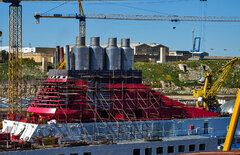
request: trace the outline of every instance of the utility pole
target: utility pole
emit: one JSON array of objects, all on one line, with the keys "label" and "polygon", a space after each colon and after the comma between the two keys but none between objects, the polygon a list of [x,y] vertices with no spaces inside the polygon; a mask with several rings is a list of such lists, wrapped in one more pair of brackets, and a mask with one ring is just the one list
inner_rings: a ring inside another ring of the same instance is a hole
[{"label": "utility pole", "polygon": [[194,33],[196,29],[196,27],[194,27],[192,31],[192,58],[194,58],[194,54],[193,53],[195,49],[194,48]]}]

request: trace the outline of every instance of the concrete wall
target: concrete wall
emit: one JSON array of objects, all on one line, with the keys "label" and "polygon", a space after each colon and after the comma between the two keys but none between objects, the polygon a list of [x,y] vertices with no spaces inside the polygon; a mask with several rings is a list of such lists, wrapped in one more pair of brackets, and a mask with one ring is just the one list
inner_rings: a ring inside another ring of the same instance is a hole
[{"label": "concrete wall", "polygon": [[[35,96],[38,91],[40,90],[41,86],[41,85],[44,80],[23,80],[22,85],[23,83],[22,89],[23,87],[22,92],[22,97],[27,98],[33,96]],[[8,85],[7,83],[9,82],[5,81],[1,81],[0,84],[0,97],[7,98],[8,98],[8,92],[7,94],[8,89]]]},{"label": "concrete wall", "polygon": [[42,62],[42,58],[47,58],[47,62],[49,62],[53,63],[53,58],[52,54],[40,53],[23,53],[22,56],[22,58],[27,58],[32,59],[36,62]]}]

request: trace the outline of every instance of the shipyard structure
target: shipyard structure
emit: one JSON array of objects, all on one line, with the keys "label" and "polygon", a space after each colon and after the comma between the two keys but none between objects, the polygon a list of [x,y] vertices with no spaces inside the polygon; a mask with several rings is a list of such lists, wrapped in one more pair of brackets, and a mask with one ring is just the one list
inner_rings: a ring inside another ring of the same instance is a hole
[{"label": "shipyard structure", "polygon": [[[37,122],[47,123],[47,121],[54,120],[58,123],[87,122],[103,122],[108,121],[112,122],[123,121],[150,120],[200,117],[215,116],[215,114],[210,112],[202,112],[201,110],[187,106],[167,98],[152,90],[148,87],[142,84],[142,72],[138,70],[134,70],[134,56],[133,49],[130,48],[130,39],[121,39],[121,47],[117,47],[117,38],[109,38],[109,42],[107,47],[103,49],[100,45],[98,37],[91,38],[91,43],[90,47],[87,47],[84,42],[85,38],[83,38],[78,39],[75,47],[72,48],[70,53],[67,46],[66,57],[66,70],[50,70],[49,77],[44,84],[42,89],[36,97],[34,102],[28,107],[27,111],[31,116],[32,123],[39,123]],[[59,55],[61,61],[63,55],[63,51],[61,47],[56,57]]]},{"label": "shipyard structure", "polygon": [[[66,69],[62,70],[57,69],[51,70],[41,89],[32,103],[27,109],[27,116],[23,116],[8,114],[6,119],[3,122],[3,127],[0,139],[4,140],[1,144],[21,147],[20,143],[28,142],[32,144],[46,145],[43,139],[50,138],[57,139],[53,142],[58,148],[53,147],[49,149],[36,150],[16,152],[6,152],[9,154],[54,154],[82,154],[86,155],[107,154],[128,154],[139,155],[145,153],[146,155],[157,154],[171,154],[213,151],[217,150],[222,142],[227,131],[226,127],[229,122],[229,118],[218,118],[218,113],[206,111],[201,108],[192,107],[171,99],[153,90],[147,86],[142,84],[142,72],[139,70],[134,70],[134,53],[130,46],[130,39],[121,39],[121,47],[117,47],[117,38],[109,38],[108,46],[105,48],[100,47],[100,37],[92,37],[90,47],[85,46],[85,38],[78,38],[75,46],[70,49],[66,46],[66,57],[64,60],[64,55],[63,48],[58,47],[56,51],[55,58],[56,66],[62,66],[61,60],[65,63]],[[81,145],[81,147],[72,147]]]}]

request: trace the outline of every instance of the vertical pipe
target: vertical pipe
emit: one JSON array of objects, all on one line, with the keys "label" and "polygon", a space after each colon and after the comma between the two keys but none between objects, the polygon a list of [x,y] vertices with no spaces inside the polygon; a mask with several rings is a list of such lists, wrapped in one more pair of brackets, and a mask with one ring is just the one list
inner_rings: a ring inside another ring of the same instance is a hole
[{"label": "vertical pipe", "polygon": [[60,57],[59,52],[60,46],[56,46],[56,67],[57,69],[59,65],[59,61]]},{"label": "vertical pipe", "polygon": [[59,59],[60,65],[64,60],[64,49],[65,48],[61,47],[59,52],[60,54],[60,61]]},{"label": "vertical pipe", "polygon": [[54,55],[54,69],[57,69],[57,59],[56,61],[57,57],[56,54],[57,56],[56,52],[57,53],[55,50]]},{"label": "vertical pipe", "polygon": [[70,70],[70,62],[69,49],[69,45],[67,45],[65,46],[66,52],[66,70]]},{"label": "vertical pipe", "polygon": [[239,88],[238,93],[235,103],[235,104],[232,115],[229,126],[227,134],[224,145],[223,150],[224,151],[229,151],[231,149],[231,145],[233,137],[235,133],[235,131],[237,124],[239,115],[240,105],[240,90]]}]

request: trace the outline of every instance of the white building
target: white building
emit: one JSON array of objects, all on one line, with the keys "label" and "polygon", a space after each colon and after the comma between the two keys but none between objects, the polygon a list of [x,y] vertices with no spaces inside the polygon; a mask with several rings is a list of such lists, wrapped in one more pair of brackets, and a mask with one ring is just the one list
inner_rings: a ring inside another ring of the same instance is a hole
[{"label": "white building", "polygon": [[[36,52],[36,47],[22,47],[22,51],[23,53]],[[4,50],[8,52],[9,52],[9,46],[2,46],[0,49],[0,50]]]}]

